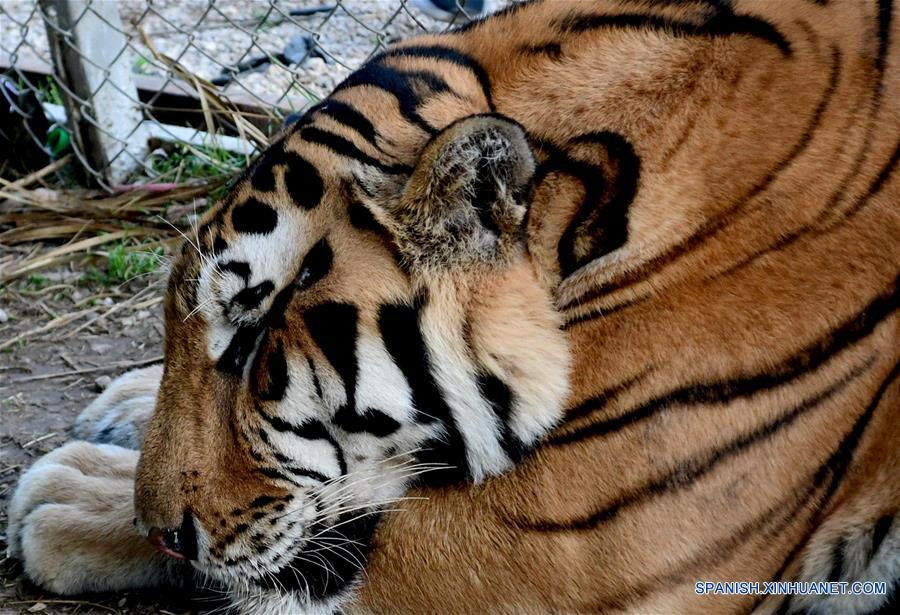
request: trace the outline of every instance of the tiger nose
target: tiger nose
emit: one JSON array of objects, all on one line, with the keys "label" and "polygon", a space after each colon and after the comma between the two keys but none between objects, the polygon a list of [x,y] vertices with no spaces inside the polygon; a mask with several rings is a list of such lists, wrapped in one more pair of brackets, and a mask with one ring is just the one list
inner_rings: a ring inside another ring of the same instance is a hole
[{"label": "tiger nose", "polygon": [[150,529],[147,539],[154,548],[172,557],[182,560],[192,560],[197,558],[197,540],[192,513],[186,510],[183,515],[181,526],[175,529],[163,529],[154,527]]}]

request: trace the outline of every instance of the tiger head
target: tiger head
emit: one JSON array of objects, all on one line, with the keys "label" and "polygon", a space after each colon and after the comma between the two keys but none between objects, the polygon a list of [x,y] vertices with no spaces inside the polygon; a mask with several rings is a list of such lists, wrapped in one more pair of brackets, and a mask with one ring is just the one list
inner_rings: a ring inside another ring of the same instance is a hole
[{"label": "tiger head", "polygon": [[[204,218],[174,264],[167,293],[164,377],[139,465],[136,492],[137,524],[163,552],[190,560],[203,573],[244,597],[270,592],[320,604],[347,592],[363,563],[378,514],[398,501],[413,481],[479,481],[510,469],[557,423],[568,385],[568,351],[548,287],[526,250],[524,225],[535,162],[524,132],[514,121],[494,114],[475,114],[450,122],[403,155],[387,155],[388,139],[362,139],[362,119],[336,101],[327,101],[312,110],[264,154]],[[352,129],[334,119],[339,110],[356,121]]]}]

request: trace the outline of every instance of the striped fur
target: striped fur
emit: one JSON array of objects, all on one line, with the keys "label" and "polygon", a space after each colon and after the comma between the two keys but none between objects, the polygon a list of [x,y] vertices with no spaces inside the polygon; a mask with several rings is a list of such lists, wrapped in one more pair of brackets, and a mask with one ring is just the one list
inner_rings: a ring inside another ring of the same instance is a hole
[{"label": "striped fur", "polygon": [[[363,612],[657,612],[864,613],[896,604],[900,581],[900,419],[898,283],[900,271],[900,11],[891,0],[765,1],[546,0],[528,3],[455,31],[400,43],[373,59],[288,130],[208,215],[173,270],[168,296],[165,368],[136,476],[138,527],[180,527],[188,510],[199,539],[195,568],[229,588],[248,612],[328,612],[340,605]],[[696,581],[885,581],[888,596],[696,596]],[[80,429],[108,440],[125,419],[104,417],[96,404]],[[27,520],[29,495],[22,491],[17,519]],[[377,515],[405,495],[401,511]],[[145,433],[127,423],[121,433]]]}]

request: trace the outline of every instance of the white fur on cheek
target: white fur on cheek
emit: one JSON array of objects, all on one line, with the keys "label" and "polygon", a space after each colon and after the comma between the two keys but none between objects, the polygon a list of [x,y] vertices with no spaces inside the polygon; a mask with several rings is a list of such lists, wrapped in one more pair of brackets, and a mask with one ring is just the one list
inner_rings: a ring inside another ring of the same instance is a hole
[{"label": "white fur on cheek", "polygon": [[359,336],[356,349],[359,369],[356,396],[357,408],[362,409],[370,408],[380,410],[402,423],[412,418],[412,400],[411,391],[406,379],[387,352],[382,340],[362,330]]},{"label": "white fur on cheek", "polygon": [[432,285],[428,303],[421,317],[421,324],[423,336],[427,343],[435,378],[452,413],[466,449],[469,468],[473,481],[478,482],[491,474],[499,474],[511,468],[511,462],[500,444],[500,432],[497,417],[478,387],[462,334],[463,320],[455,286],[448,281]]},{"label": "white fur on cheek", "polygon": [[[259,321],[268,310],[278,292],[293,281],[303,257],[313,243],[305,213],[291,207],[278,210],[278,223],[273,231],[264,235],[247,233],[238,235],[215,259],[205,258],[199,274],[196,309],[204,317],[207,324],[207,347],[210,358],[217,360],[221,357],[237,330],[225,313],[226,306],[231,306],[233,298],[241,291],[268,281],[273,284],[273,290],[261,302],[259,306],[247,312],[245,318],[250,322]],[[235,272],[221,270],[221,265],[230,262],[246,264],[250,273],[246,280]],[[241,314],[239,310],[236,315],[240,318]]]}]

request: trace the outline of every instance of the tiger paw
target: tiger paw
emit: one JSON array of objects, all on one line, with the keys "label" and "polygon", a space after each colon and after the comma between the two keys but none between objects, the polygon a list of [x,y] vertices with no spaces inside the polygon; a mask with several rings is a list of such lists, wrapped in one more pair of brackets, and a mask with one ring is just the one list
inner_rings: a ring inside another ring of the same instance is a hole
[{"label": "tiger paw", "polygon": [[165,556],[155,551],[133,527],[134,474],[139,452],[115,446],[72,442],[44,456],[22,475],[9,505],[9,522],[7,530],[8,555],[22,561],[26,575],[39,586],[59,594],[107,591],[156,586],[170,582],[176,578],[176,568]]},{"label": "tiger paw", "polygon": [[115,379],[100,396],[82,411],[75,423],[74,431],[77,438],[97,443],[112,444],[133,449],[139,449],[143,443],[147,426],[154,411],[157,394],[162,376],[162,365],[155,365],[131,371]]}]

